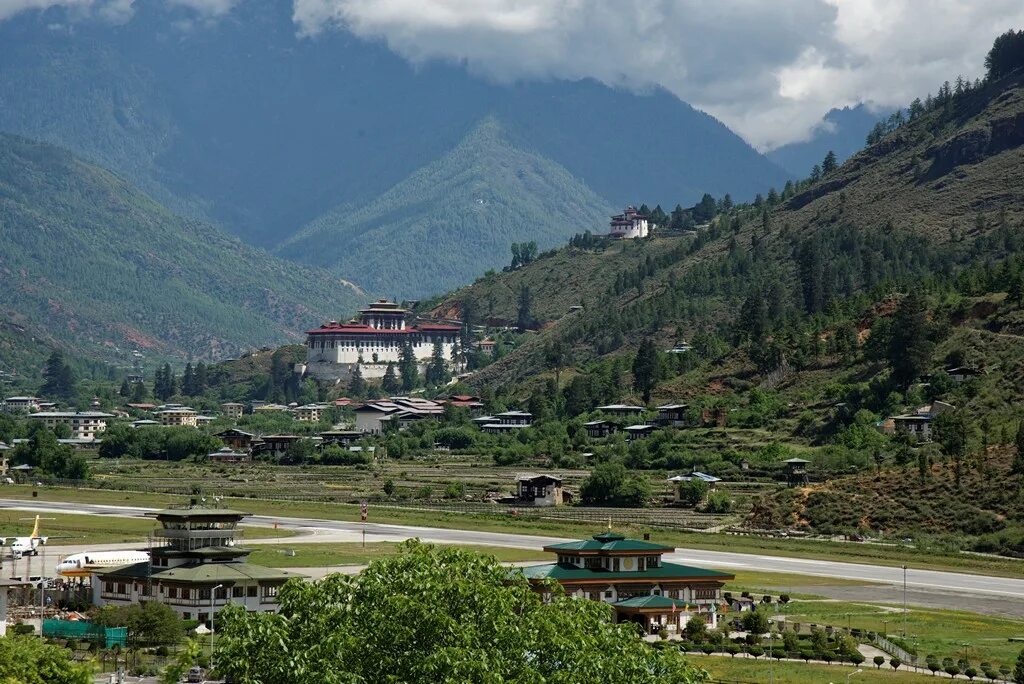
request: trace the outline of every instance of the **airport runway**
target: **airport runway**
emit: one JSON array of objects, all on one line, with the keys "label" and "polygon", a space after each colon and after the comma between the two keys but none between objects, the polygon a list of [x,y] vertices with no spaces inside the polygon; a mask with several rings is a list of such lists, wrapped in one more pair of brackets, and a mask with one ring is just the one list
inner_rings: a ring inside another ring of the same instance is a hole
[{"label": "airport runway", "polygon": [[[246,521],[254,525],[279,527],[296,530],[301,535],[284,539],[246,540],[246,544],[271,543],[285,544],[294,543],[359,541],[365,527],[366,541],[399,541],[414,537],[433,543],[470,544],[535,549],[565,540],[558,538],[515,534],[367,523],[300,518],[253,516]],[[904,571],[898,567],[694,549],[680,549],[665,557],[672,562],[705,566],[723,570],[745,570],[799,574],[878,583],[903,588]],[[1024,579],[1018,579],[910,568],[905,574],[908,591],[955,596],[970,594],[1024,603]],[[33,502],[0,499],[0,509],[9,508],[42,513],[70,513],[130,517],[140,517],[154,509],[118,506],[56,502]],[[48,559],[71,553],[81,547],[51,546],[47,549]],[[96,545],[89,548],[138,548],[140,545]],[[961,602],[965,608],[971,606],[971,598],[965,597]]]}]

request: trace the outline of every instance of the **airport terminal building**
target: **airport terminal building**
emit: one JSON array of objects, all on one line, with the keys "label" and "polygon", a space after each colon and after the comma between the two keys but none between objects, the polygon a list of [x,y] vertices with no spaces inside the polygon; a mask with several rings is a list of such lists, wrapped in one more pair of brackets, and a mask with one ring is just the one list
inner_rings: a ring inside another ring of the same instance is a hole
[{"label": "airport terminal building", "polygon": [[238,604],[250,611],[276,612],[278,589],[289,579],[304,576],[298,573],[255,565],[245,561],[250,550],[235,545],[238,523],[249,514],[233,510],[192,505],[184,508],[170,508],[150,514],[162,525],[155,534],[162,543],[151,550],[151,561],[106,569],[97,569],[92,579],[93,605],[125,605],[154,600],[169,606],[184,619],[208,622],[213,614],[229,604]]}]

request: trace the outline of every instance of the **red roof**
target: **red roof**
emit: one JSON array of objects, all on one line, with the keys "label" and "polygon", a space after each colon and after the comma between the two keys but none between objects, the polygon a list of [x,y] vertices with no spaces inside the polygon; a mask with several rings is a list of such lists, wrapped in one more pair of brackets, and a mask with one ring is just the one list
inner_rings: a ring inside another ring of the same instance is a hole
[{"label": "red roof", "polygon": [[333,324],[324,324],[319,328],[306,331],[306,335],[340,334],[383,336],[415,334],[421,332],[459,332],[461,327],[438,324],[424,324],[403,329],[378,329],[368,325],[359,323],[335,323]]}]

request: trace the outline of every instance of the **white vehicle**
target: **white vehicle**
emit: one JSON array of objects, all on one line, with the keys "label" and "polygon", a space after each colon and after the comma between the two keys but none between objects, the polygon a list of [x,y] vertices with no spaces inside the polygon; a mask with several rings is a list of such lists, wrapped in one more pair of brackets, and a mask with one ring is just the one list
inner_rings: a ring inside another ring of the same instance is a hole
[{"label": "white vehicle", "polygon": [[68,577],[90,577],[97,569],[115,567],[121,567],[149,561],[150,557],[147,551],[121,550],[119,551],[103,551],[76,553],[66,557],[59,562],[56,567],[56,572],[59,576]]},{"label": "white vehicle", "polygon": [[28,555],[39,555],[39,546],[46,544],[49,537],[39,536],[40,518],[37,514],[33,529],[29,536],[11,537],[6,537],[0,538],[0,545],[5,545],[11,549],[12,555],[16,558]]}]

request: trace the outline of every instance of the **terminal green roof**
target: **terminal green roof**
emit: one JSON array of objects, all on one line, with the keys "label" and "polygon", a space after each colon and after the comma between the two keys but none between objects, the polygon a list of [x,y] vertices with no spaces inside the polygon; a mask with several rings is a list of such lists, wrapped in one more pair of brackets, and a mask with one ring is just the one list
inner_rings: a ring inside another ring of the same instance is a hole
[{"label": "terminal green roof", "polygon": [[196,507],[178,508],[170,508],[157,511],[147,514],[160,518],[182,518],[205,517],[244,517],[252,515],[250,513],[224,508],[203,507],[195,506]]},{"label": "terminal green roof", "polygon": [[662,596],[648,595],[650,596],[638,596],[611,604],[616,607],[637,608],[670,609],[674,607],[680,610],[685,610],[689,604],[685,601],[670,598]]},{"label": "terminal green roof", "polygon": [[230,583],[249,580],[283,580],[305,576],[298,573],[241,562],[207,563],[191,563],[167,569],[155,569],[150,573],[150,564],[146,562],[122,567],[98,570],[97,573],[113,577],[125,577],[137,579],[150,578],[154,580],[202,584]]},{"label": "terminal green roof", "polygon": [[562,551],[646,551],[663,552],[674,551],[674,547],[667,546],[645,541],[629,539],[620,534],[609,531],[594,536],[588,540],[581,540],[550,545],[544,548],[549,550]]},{"label": "terminal green roof", "polygon": [[690,579],[725,580],[734,578],[731,574],[707,569],[670,563],[662,563],[659,567],[638,571],[610,571],[602,569],[581,568],[571,564],[556,564],[531,565],[522,569],[523,574],[530,580],[553,579],[559,581],[586,580],[606,580],[639,579],[662,580],[681,578]]}]

